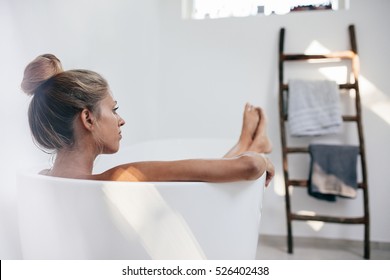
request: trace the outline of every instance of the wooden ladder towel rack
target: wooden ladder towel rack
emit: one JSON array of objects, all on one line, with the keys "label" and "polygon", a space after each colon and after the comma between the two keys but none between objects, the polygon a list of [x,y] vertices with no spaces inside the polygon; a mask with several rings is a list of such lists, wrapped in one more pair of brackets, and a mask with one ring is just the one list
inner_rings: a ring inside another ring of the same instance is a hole
[{"label": "wooden ladder towel rack", "polygon": [[[364,259],[370,259],[370,253],[369,209],[366,159],[362,121],[360,96],[358,79],[359,63],[354,25],[350,25],[348,29],[351,47],[351,50],[318,55],[296,54],[288,54],[284,52],[285,28],[281,28],[279,39],[279,101],[280,123],[283,164],[285,187],[285,201],[287,221],[287,237],[288,253],[293,253],[293,244],[292,221],[319,221],[331,223],[348,224],[360,224],[364,225]],[[318,60],[325,63],[335,59],[350,60],[353,77],[351,80],[339,85],[339,89],[351,90],[355,90],[355,108],[356,114],[352,115],[342,115],[343,122],[355,122],[357,127],[360,165],[361,165],[361,182],[358,182],[358,189],[363,191],[363,216],[355,217],[326,216],[318,215],[310,216],[291,212],[291,195],[289,191],[289,187],[308,187],[308,180],[295,180],[290,178],[288,167],[288,155],[292,154],[309,153],[308,147],[292,147],[288,145],[288,141],[286,135],[286,122],[288,122],[288,113],[285,106],[289,90],[288,85],[284,81],[284,71],[285,63],[291,61],[297,61]]]}]

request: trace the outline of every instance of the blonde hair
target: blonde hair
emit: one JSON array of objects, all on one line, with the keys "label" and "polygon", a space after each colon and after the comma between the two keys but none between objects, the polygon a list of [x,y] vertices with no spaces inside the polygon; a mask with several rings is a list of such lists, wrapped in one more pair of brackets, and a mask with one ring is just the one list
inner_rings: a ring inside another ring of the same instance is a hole
[{"label": "blonde hair", "polygon": [[29,108],[28,114],[30,129],[35,141],[43,150],[50,151],[55,151],[66,147],[71,148],[75,140],[74,133],[73,122],[75,118],[83,109],[87,109],[99,115],[99,108],[98,103],[107,95],[109,90],[107,81],[99,74],[95,72],[87,70],[73,70],[63,71],[60,60],[52,54],[45,54],[39,56],[27,65],[24,72],[24,76],[21,86],[23,91],[32,98]]}]

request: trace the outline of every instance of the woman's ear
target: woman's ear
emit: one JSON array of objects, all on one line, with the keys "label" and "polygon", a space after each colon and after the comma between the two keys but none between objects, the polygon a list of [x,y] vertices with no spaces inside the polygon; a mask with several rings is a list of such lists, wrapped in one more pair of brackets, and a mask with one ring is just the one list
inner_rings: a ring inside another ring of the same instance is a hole
[{"label": "woman's ear", "polygon": [[86,109],[83,109],[80,114],[80,118],[83,125],[87,130],[93,130],[95,122],[95,119],[93,114],[90,110]]}]

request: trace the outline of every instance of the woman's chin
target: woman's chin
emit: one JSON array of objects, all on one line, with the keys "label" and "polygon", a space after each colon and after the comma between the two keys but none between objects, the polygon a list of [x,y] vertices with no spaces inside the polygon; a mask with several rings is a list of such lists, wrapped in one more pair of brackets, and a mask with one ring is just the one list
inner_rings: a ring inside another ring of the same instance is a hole
[{"label": "woman's chin", "polygon": [[114,154],[118,152],[119,150],[119,145],[116,147],[105,148],[103,151],[103,154]]}]

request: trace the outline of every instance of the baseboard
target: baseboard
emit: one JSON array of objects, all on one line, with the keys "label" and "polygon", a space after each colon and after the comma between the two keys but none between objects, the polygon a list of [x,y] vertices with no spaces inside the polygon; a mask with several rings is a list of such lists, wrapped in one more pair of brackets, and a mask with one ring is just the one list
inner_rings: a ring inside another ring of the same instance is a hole
[{"label": "baseboard", "polygon": [[[295,245],[304,246],[315,246],[319,245],[324,246],[330,246],[334,247],[341,246],[347,246],[354,247],[363,246],[363,241],[356,240],[338,239],[327,238],[317,237],[306,237],[296,236],[298,237],[293,237],[293,241]],[[283,242],[287,243],[287,236],[275,235],[267,235],[261,234],[259,237],[259,241],[262,242],[266,241],[268,243],[279,243]],[[390,250],[390,242],[370,241],[370,249],[386,250]]]}]

